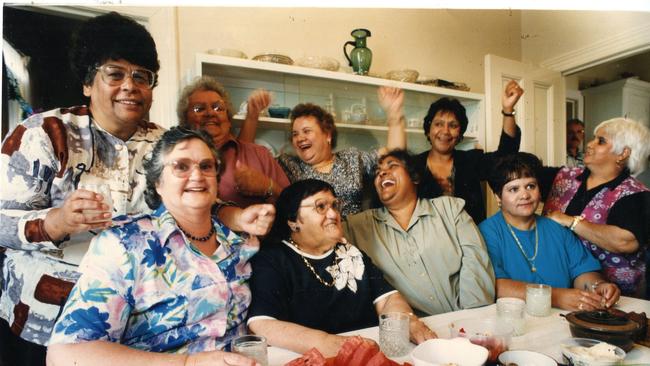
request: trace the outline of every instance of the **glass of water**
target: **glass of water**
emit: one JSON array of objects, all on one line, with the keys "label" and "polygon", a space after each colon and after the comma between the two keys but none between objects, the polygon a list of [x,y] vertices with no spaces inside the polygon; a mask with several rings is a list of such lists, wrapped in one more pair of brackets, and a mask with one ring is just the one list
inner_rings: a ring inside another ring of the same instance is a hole
[{"label": "glass of water", "polygon": [[107,218],[97,217],[104,213],[108,212],[112,214],[113,205],[110,188],[108,184],[100,184],[84,183],[80,183],[78,188],[97,193],[103,195],[103,203],[109,206],[108,211],[95,210],[87,209],[83,211],[83,215],[87,218],[87,223],[91,223],[91,224],[104,222],[111,221],[111,217]]},{"label": "glass of water", "polygon": [[530,315],[540,317],[550,316],[551,311],[551,300],[552,290],[550,286],[542,284],[526,284],[526,312]]},{"label": "glass of water", "polygon": [[258,362],[263,366],[268,366],[267,343],[265,337],[254,335],[245,335],[235,338],[232,342],[232,348],[233,352],[237,353],[256,360]]},{"label": "glass of water", "polygon": [[410,317],[408,313],[394,312],[390,312],[379,315],[379,343],[381,351],[388,357],[400,357],[405,355],[409,350],[409,327]]}]

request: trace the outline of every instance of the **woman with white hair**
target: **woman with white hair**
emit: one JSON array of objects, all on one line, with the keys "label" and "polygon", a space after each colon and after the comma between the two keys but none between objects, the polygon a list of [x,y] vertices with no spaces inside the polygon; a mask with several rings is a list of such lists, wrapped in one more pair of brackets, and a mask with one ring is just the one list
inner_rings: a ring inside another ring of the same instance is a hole
[{"label": "woman with white hair", "polygon": [[643,297],[645,270],[645,247],[648,241],[650,190],[631,175],[642,170],[650,152],[650,132],[647,127],[633,120],[622,118],[614,118],[601,123],[595,128],[594,137],[587,145],[584,157],[585,168],[569,168],[555,169],[551,189],[543,211],[553,220],[575,232],[583,243],[601,263],[603,274],[606,280],[617,284],[624,296]]}]

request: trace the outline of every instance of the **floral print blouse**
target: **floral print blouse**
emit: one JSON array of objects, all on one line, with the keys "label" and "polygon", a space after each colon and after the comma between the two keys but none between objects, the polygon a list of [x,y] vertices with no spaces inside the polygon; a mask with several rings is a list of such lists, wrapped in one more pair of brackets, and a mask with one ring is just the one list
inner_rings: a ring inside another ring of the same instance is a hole
[{"label": "floral print blouse", "polygon": [[219,246],[212,256],[205,256],[187,240],[166,208],[162,206],[152,214],[136,217],[125,224],[108,229],[94,239],[87,254],[80,265],[81,276],[73,290],[54,329],[50,344],[63,343],[78,343],[96,340],[102,340],[120,343],[137,349],[156,352],[171,352],[192,353],[228,348],[232,338],[245,332],[244,320],[252,297],[247,283],[251,273],[250,259],[257,251],[259,247],[256,236],[245,239],[221,224],[217,219],[213,218]]}]

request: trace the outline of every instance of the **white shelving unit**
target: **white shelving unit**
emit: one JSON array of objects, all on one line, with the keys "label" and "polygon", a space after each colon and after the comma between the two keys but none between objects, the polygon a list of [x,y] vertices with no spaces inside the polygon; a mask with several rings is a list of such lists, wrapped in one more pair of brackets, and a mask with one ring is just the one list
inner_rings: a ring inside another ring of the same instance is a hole
[{"label": "white shelving unit", "polygon": [[[355,146],[365,150],[385,145],[386,133],[385,116],[377,101],[377,87],[385,85],[400,87],[405,91],[405,115],[407,120],[418,121],[417,126],[413,125],[407,129],[409,149],[414,152],[428,150],[430,146],[423,133],[422,121],[431,103],[441,97],[457,98],[466,107],[469,123],[463,146],[468,149],[478,143],[485,147],[485,129],[484,96],[480,94],[418,84],[394,81],[381,78],[287,65],[205,54],[196,54],[196,75],[211,75],[221,82],[230,94],[235,110],[238,110],[240,105],[254,89],[263,88],[272,92],[274,96],[273,104],[293,108],[297,103],[309,102],[324,106],[333,101],[339,140],[338,147]],[[261,117],[257,136],[279,149],[286,148],[289,129],[289,119]],[[344,110],[349,109],[352,105],[366,102],[368,120],[365,124],[343,123],[341,118]],[[239,125],[245,116],[237,114],[234,119],[235,128]]]}]

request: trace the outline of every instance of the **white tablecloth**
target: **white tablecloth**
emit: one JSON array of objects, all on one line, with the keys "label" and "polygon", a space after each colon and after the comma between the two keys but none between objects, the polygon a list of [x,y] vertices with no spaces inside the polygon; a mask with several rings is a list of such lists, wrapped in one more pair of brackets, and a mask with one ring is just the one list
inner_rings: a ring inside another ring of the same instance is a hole
[{"label": "white tablecloth", "polygon": [[[523,336],[513,337],[510,346],[510,350],[528,350],[540,352],[548,355],[562,363],[560,343],[571,336],[568,322],[560,314],[569,312],[556,309],[552,309],[552,314],[547,317],[533,317],[526,314],[526,332]],[[450,338],[449,325],[452,321],[465,318],[480,317],[496,317],[496,304],[480,308],[464,310],[427,317],[422,319],[427,325],[437,333],[440,338]],[[641,300],[622,296],[617,307],[624,311],[644,312],[650,316],[650,301]],[[270,366],[280,366],[301,355],[287,350],[275,347],[269,347],[268,353]],[[627,353],[625,364],[637,364],[641,363],[650,364],[650,349],[636,344],[633,349]],[[378,327],[374,327],[346,333],[344,335],[358,335],[378,341]],[[398,362],[411,361],[410,356],[393,359]]]}]

